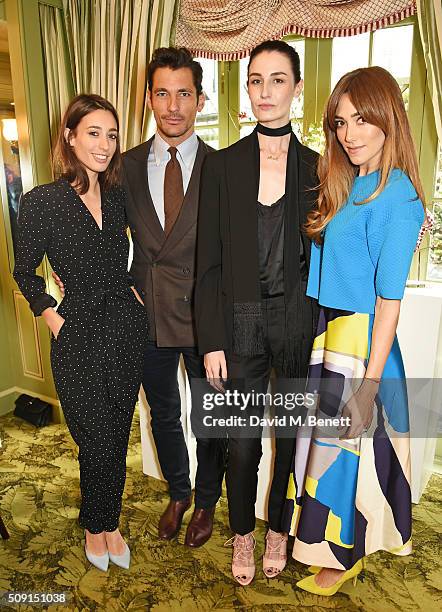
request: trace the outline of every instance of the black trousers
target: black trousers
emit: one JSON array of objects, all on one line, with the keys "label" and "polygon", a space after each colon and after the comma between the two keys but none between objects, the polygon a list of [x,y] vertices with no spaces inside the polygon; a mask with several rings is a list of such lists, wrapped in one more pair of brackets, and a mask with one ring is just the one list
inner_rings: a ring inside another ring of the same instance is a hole
[{"label": "black trousers", "polygon": [[[148,342],[144,354],[143,386],[151,411],[151,424],[161,470],[169,485],[169,492],[172,500],[181,500],[191,495],[191,486],[189,472],[189,457],[181,422],[181,401],[177,377],[180,355],[182,354],[186,371],[191,389],[193,379],[205,379],[206,375],[202,358],[198,354],[196,348],[157,347],[154,342]],[[215,505],[220,497],[225,467],[225,453],[223,441],[215,439],[198,439],[196,448],[197,458],[197,468],[195,482],[195,507],[207,509]]]},{"label": "black trousers", "polygon": [[57,339],[51,338],[51,363],[56,387],[69,431],[79,448],[78,453],[80,471],[81,505],[79,516],[79,524],[93,533],[115,530],[118,526],[126,475],[126,455],[133,413],[141,382],[143,349],[148,336],[148,319],[145,309],[136,299],[132,291],[128,288],[123,291],[109,292],[96,297],[91,295],[67,295],[57,310],[65,319]]},{"label": "black trousers", "polygon": [[[229,434],[228,445],[228,461],[226,477],[230,527],[234,533],[245,535],[255,528],[255,505],[257,493],[258,473],[259,465],[262,454],[261,439],[262,428],[256,428],[254,437],[241,437]],[[272,367],[278,379],[281,375],[284,342],[285,314],[284,297],[277,297],[263,300],[263,315],[266,350],[264,354],[251,357],[243,357],[233,354],[227,355],[227,370],[231,388],[245,392],[266,393]],[[292,438],[275,436],[275,451],[273,477],[268,504],[268,519],[270,528],[278,532],[282,531],[281,521],[292,460],[296,434],[294,429]],[[299,324],[304,325],[303,316],[308,330],[311,326],[311,311],[306,303],[305,314],[301,306]],[[307,346],[304,357],[306,374],[311,348]],[[255,414],[263,414],[265,405],[252,408]],[[244,413],[249,414],[249,407]]]}]

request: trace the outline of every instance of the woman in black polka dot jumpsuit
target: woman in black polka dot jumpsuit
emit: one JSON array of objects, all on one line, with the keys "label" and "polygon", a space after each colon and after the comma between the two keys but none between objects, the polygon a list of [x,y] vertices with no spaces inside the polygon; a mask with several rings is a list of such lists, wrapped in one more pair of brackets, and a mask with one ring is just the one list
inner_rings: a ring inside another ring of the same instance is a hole
[{"label": "woman in black polka dot jumpsuit", "polygon": [[[118,118],[111,104],[98,96],[80,95],[72,101],[65,114],[56,150],[60,161],[62,178],[52,183],[34,188],[23,197],[19,212],[19,231],[14,277],[36,317],[41,314],[51,328],[51,364],[57,390],[68,427],[79,448],[80,478],[82,498],[79,521],[86,530],[86,554],[93,563],[105,571],[109,559],[124,567],[129,565],[129,549],[117,530],[125,480],[127,447],[134,407],[140,386],[144,348],[148,333],[147,313],[127,273],[129,247],[125,214],[125,194],[119,184],[121,158],[118,143]],[[55,312],[56,300],[46,292],[44,279],[35,273],[45,254],[65,285],[65,297]]]}]

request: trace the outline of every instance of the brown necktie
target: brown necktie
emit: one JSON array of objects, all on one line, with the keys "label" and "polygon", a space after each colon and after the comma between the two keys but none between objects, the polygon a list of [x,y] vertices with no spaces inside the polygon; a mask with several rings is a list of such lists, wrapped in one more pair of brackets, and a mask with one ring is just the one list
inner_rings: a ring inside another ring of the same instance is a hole
[{"label": "brown necktie", "polygon": [[165,223],[164,232],[168,236],[179,214],[183,202],[184,196],[182,173],[181,168],[176,156],[177,151],[176,147],[170,147],[168,151],[171,157],[166,166],[164,181],[164,201]]}]

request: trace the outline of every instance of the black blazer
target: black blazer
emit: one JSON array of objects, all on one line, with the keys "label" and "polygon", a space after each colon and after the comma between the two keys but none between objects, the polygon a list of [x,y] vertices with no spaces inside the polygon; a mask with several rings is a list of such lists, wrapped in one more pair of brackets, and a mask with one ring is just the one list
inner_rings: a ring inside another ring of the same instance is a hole
[{"label": "black blazer", "polygon": [[150,340],[156,340],[158,346],[171,347],[191,347],[196,345],[193,301],[195,277],[196,241],[196,229],[198,210],[198,198],[201,168],[205,156],[213,150],[200,139],[191,177],[179,215],[167,239],[157,216],[149,189],[147,161],[153,137],[144,143],[128,151],[123,155],[124,181],[127,194],[126,210],[134,247],[133,260],[130,272],[137,288],[141,289],[150,321]]},{"label": "black blazer", "polygon": [[[198,344],[201,355],[216,350],[232,351],[233,339],[234,303],[248,303],[246,290],[242,296],[234,295],[232,270],[237,271],[239,252],[243,276],[235,291],[241,294],[241,285],[250,287],[250,277],[257,276],[258,262],[257,217],[257,186],[253,171],[256,165],[254,147],[255,134],[251,134],[226,149],[214,153],[206,158],[201,174],[200,203],[197,248],[197,277],[195,302]],[[316,173],[318,154],[304,146],[296,138],[295,142],[297,162],[296,167],[287,170],[294,172],[297,186],[297,202],[287,202],[288,206],[298,205],[300,226],[304,224],[308,213],[316,201],[318,181]],[[250,221],[250,230],[239,232],[235,220],[237,207],[242,208]],[[311,242],[301,233],[308,270],[310,265]],[[237,254],[232,259],[232,250]]]}]

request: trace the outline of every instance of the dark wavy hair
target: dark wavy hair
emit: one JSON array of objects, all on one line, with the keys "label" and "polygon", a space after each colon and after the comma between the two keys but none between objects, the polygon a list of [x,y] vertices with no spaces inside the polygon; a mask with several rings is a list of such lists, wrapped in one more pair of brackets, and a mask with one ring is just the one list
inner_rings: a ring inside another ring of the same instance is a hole
[{"label": "dark wavy hair", "polygon": [[298,54],[294,48],[287,43],[281,40],[268,40],[261,43],[256,47],[251,52],[247,70],[247,73],[249,73],[251,63],[256,56],[263,52],[269,52],[276,51],[286,56],[290,61],[296,85],[301,80],[300,63],[300,59]]},{"label": "dark wavy hair", "polygon": [[[80,195],[85,194],[89,188],[89,179],[83,164],[80,162],[65,136],[66,127],[75,134],[75,131],[83,117],[96,110],[103,110],[111,112],[115,119],[118,131],[119,123],[118,115],[113,105],[107,99],[95,94],[80,94],[71,100],[63,116],[53,153],[53,172],[55,178],[63,178],[72,184]],[[103,191],[108,191],[113,187],[121,185],[122,163],[119,139],[117,137],[116,149],[107,169],[99,174],[99,181]]]},{"label": "dark wavy hair", "polygon": [[155,50],[148,66],[147,72],[148,88],[152,92],[154,72],[159,68],[168,67],[173,70],[181,68],[188,68],[192,71],[193,81],[198,98],[202,92],[202,82],[203,72],[200,63],[194,60],[189,50],[184,47],[160,47]]}]

